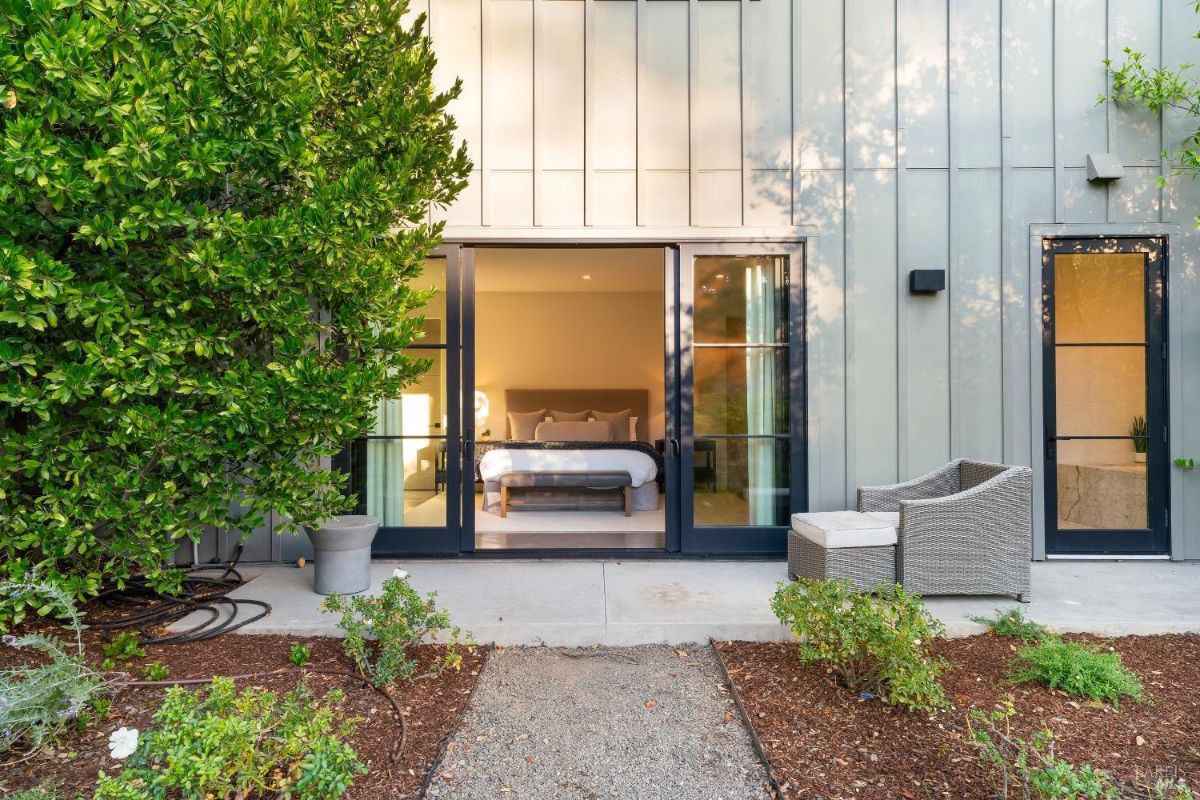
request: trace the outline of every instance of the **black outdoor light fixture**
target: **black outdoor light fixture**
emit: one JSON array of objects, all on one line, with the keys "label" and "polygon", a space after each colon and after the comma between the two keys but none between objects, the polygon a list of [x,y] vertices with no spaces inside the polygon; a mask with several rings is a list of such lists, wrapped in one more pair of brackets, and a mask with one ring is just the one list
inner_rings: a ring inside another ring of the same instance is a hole
[{"label": "black outdoor light fixture", "polygon": [[935,294],[946,289],[946,274],[944,269],[912,269],[909,274],[909,289],[911,294]]}]

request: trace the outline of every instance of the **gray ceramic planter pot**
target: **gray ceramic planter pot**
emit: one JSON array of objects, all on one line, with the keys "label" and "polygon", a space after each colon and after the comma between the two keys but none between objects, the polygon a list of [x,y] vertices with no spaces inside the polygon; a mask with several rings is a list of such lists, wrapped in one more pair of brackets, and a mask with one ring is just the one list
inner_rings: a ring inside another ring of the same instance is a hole
[{"label": "gray ceramic planter pot", "polygon": [[314,590],[320,594],[354,594],[365,591],[371,586],[371,546],[381,521],[374,517],[363,515],[343,515],[326,521],[319,526],[305,527],[313,547],[315,563]]}]

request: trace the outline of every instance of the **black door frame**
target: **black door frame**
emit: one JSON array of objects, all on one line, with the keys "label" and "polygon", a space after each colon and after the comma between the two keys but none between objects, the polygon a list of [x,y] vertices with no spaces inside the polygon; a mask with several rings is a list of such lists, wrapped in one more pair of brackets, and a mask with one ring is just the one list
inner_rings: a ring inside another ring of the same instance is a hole
[{"label": "black door frame", "polygon": [[788,526],[697,526],[694,519],[695,499],[694,465],[696,441],[694,418],[694,350],[693,319],[694,265],[696,257],[709,255],[740,256],[781,256],[787,258],[789,422],[788,435],[789,515],[807,510],[808,497],[807,442],[807,371],[804,292],[807,254],[804,240],[791,243],[684,243],[678,248],[679,302],[676,306],[680,329],[678,356],[679,418],[681,426],[680,488],[678,499],[683,552],[707,555],[771,556],[785,553]]},{"label": "black door frame", "polygon": [[[429,258],[444,258],[446,262],[446,314],[445,333],[446,411],[447,423],[443,441],[446,451],[446,471],[447,517],[445,526],[380,527],[373,543],[371,555],[381,557],[411,555],[445,556],[459,554],[462,545],[458,521],[451,518],[454,512],[466,499],[461,497],[463,482],[461,472],[463,459],[456,457],[462,446],[461,412],[463,375],[460,369],[463,359],[462,321],[461,314],[464,306],[462,299],[465,254],[460,246],[444,244],[433,249]],[[383,436],[368,436],[359,439],[349,445],[340,457],[348,466],[352,476],[351,486],[360,483],[366,461],[367,441],[374,439],[398,439],[415,437]],[[413,342],[408,350],[443,349],[442,345]],[[365,498],[360,492],[357,513],[365,513]]]},{"label": "black door frame", "polygon": [[[447,258],[447,451],[447,518],[445,527],[382,527],[373,545],[373,556],[460,556],[496,558],[584,558],[777,557],[785,552],[787,526],[700,527],[691,526],[693,495],[691,460],[685,461],[684,431],[690,428],[692,401],[690,354],[681,356],[690,341],[690,320],[680,304],[690,296],[691,262],[684,260],[684,252],[716,252],[740,255],[781,255],[789,257],[790,400],[790,512],[806,511],[808,499],[807,438],[807,345],[805,331],[806,237],[747,237],[580,240],[483,238],[449,241],[434,249],[430,256]],[[664,249],[664,361],[665,415],[666,545],[664,549],[475,550],[474,493],[474,256],[476,248],[563,248],[652,247]],[[335,465],[354,474],[365,466],[365,438],[350,444],[335,460]],[[450,518],[452,509],[458,510],[458,519]]]},{"label": "black door frame", "polygon": [[[1045,539],[1047,555],[1134,555],[1161,556],[1170,554],[1169,405],[1169,370],[1167,329],[1169,241],[1167,236],[1068,236],[1044,236],[1042,250],[1042,382]],[[1147,451],[1147,507],[1149,527],[1144,530],[1097,529],[1059,529],[1058,522],[1057,442],[1071,439],[1130,438],[1126,436],[1061,436],[1056,426],[1056,359],[1054,259],[1058,254],[1143,253],[1146,259],[1145,284],[1146,309]]]}]

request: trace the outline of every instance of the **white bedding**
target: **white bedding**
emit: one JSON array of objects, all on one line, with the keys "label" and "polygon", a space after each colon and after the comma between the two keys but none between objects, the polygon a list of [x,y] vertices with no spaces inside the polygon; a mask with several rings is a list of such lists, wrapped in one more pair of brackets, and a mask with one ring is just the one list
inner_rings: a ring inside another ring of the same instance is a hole
[{"label": "white bedding", "polygon": [[655,480],[658,474],[655,460],[645,453],[634,450],[610,449],[553,450],[497,448],[484,453],[480,460],[479,469],[481,478],[485,481],[496,481],[502,473],[516,471],[528,471],[545,472],[550,471],[573,472],[618,471],[629,472],[634,488]]}]

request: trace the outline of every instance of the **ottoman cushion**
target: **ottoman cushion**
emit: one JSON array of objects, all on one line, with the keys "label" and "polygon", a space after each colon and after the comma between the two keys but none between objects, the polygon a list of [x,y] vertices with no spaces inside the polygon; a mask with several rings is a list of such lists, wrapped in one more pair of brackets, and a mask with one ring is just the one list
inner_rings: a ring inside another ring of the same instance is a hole
[{"label": "ottoman cushion", "polygon": [[800,513],[792,515],[791,522],[792,529],[809,541],[827,549],[893,546],[897,541],[896,526],[887,519],[858,512],[840,511],[834,512]]}]

